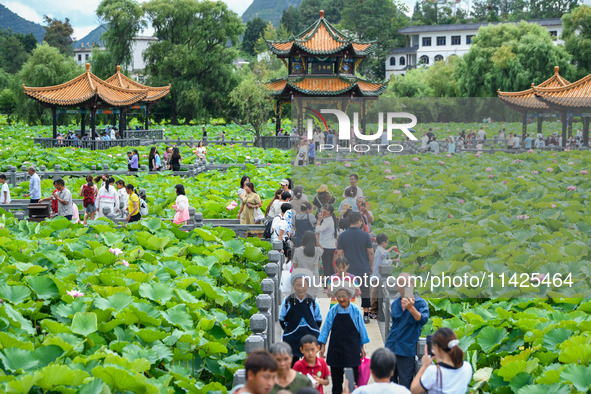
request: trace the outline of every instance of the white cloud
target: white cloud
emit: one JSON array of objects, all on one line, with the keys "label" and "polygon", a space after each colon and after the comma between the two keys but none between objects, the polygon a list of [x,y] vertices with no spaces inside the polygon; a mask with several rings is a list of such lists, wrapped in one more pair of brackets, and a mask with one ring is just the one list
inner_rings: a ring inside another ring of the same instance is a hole
[{"label": "white cloud", "polygon": [[73,37],[74,41],[80,40],[97,27],[98,26],[92,25],[90,26],[74,26],[73,29],[74,27]]},{"label": "white cloud", "polygon": [[241,16],[244,12],[250,5],[253,1],[254,0],[223,0],[228,6],[230,9],[236,12]]},{"label": "white cloud", "polygon": [[21,17],[27,20],[38,23],[43,23],[43,16],[39,13],[33,8],[18,1],[2,1],[1,3],[13,12],[17,14]]}]

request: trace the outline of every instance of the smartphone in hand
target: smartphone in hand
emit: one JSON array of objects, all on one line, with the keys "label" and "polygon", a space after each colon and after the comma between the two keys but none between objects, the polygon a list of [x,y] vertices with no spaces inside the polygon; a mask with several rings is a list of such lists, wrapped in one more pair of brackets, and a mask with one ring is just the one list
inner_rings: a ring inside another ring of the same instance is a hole
[{"label": "smartphone in hand", "polygon": [[432,357],[434,356],[433,349],[432,335],[427,335],[426,338],[427,351],[429,356]]},{"label": "smartphone in hand", "polygon": [[414,298],[413,290],[412,287],[408,286],[407,286],[405,287],[404,288],[404,292],[403,296],[406,298]]},{"label": "smartphone in hand", "polygon": [[346,380],[347,378],[348,384],[348,388],[350,393],[352,393],[355,389],[355,380],[354,376],[353,369],[349,367],[344,369],[345,375]]}]

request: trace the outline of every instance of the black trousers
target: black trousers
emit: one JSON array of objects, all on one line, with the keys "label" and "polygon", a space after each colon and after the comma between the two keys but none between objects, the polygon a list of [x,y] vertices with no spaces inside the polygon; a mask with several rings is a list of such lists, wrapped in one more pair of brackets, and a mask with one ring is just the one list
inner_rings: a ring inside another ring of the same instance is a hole
[{"label": "black trousers", "polygon": [[333,261],[335,252],[335,249],[324,249],[322,256],[323,275],[329,277],[336,273],[335,272],[333,265]]},{"label": "black trousers", "polygon": [[370,288],[369,283],[364,283],[360,286],[361,298],[361,307],[364,308],[370,308],[371,306]]},{"label": "black trousers", "polygon": [[65,215],[64,217],[69,220],[72,220],[73,215]]},{"label": "black trousers", "polygon": [[140,221],[141,217],[141,214],[138,213],[138,214],[131,216],[129,222],[132,223],[130,222],[135,222]]},{"label": "black trousers", "polygon": [[415,357],[407,357],[396,355],[396,364],[393,375],[391,379],[394,383],[397,383],[409,389],[411,385],[415,372]]},{"label": "black trousers", "polygon": [[[344,368],[340,367],[330,367],[331,371],[332,383],[332,394],[342,394],[344,378]],[[356,385],[359,377],[358,374],[358,367],[352,367],[355,381]]]},{"label": "black trousers", "polygon": [[31,197],[30,202],[31,204],[36,203],[38,203],[40,199],[32,199]]}]

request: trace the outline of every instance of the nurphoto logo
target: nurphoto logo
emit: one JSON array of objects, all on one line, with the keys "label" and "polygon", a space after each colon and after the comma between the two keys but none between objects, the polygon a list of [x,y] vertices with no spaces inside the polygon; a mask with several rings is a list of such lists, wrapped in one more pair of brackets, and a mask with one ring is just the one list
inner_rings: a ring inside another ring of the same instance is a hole
[{"label": "nurphoto logo", "polygon": [[[405,112],[389,112],[385,114],[386,126],[384,132],[384,112],[378,113],[378,125],[376,134],[365,134],[360,130],[359,123],[359,112],[353,112],[353,122],[351,122],[348,114],[342,111],[334,109],[321,109],[317,111],[311,108],[307,107],[305,109],[310,110],[312,119],[307,119],[307,139],[313,139],[314,127],[314,119],[320,128],[325,128],[328,133],[328,123],[322,114],[330,114],[336,116],[338,123],[338,130],[336,143],[330,144],[319,144],[319,151],[338,151],[356,152],[360,153],[367,152],[374,148],[378,151],[385,149],[389,152],[396,153],[402,152],[404,148],[401,144],[390,144],[394,130],[400,130],[410,141],[418,141],[410,129],[417,125],[417,119],[415,115]],[[378,143],[354,143],[357,141],[375,141]],[[399,119],[411,120],[406,123],[398,123]]]}]

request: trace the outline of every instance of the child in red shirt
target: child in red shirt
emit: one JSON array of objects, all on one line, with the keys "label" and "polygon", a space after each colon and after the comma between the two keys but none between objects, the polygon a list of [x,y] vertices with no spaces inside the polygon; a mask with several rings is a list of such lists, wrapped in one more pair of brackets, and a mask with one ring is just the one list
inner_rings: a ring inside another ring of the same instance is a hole
[{"label": "child in red shirt", "polygon": [[295,371],[300,372],[309,378],[320,394],[324,393],[322,386],[329,384],[329,380],[330,372],[325,360],[317,356],[319,349],[317,338],[312,335],[306,335],[302,337],[300,350],[304,356],[302,359],[296,362],[293,368]]}]

